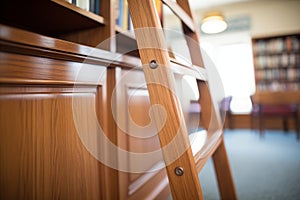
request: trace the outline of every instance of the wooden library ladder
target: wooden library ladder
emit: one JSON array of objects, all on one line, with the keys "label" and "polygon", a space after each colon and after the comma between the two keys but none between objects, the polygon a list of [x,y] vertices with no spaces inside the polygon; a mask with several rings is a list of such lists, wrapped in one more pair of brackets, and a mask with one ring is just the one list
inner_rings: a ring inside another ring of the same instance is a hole
[{"label": "wooden library ladder", "polygon": [[[188,45],[193,66],[183,68],[188,69],[189,75],[193,75],[197,79],[197,83],[200,97],[199,102],[201,106],[201,121],[205,129],[206,137],[204,145],[196,153],[193,146],[198,147],[194,142],[191,148],[189,135],[187,130],[178,98],[175,93],[175,82],[173,66],[175,62],[171,62],[169,57],[165,38],[153,0],[128,0],[128,2],[140,55],[147,84],[151,105],[160,105],[165,109],[153,109],[155,123],[163,126],[158,132],[163,154],[172,195],[173,199],[203,199],[202,191],[200,185],[198,174],[201,170],[208,159],[212,156],[217,177],[220,194],[222,199],[237,199],[223,138],[223,133],[218,104],[214,103],[208,84],[208,78],[205,76],[199,76],[199,71],[206,71],[200,50],[198,29],[196,24],[193,19],[191,10],[187,0],[177,0],[177,3],[170,0],[163,0],[163,3],[167,5],[181,20],[184,33],[190,39],[186,39]],[[187,70],[177,70],[176,73],[180,73],[184,75]],[[197,133],[193,133],[193,141],[197,141]],[[199,131],[199,135],[204,133]]]}]

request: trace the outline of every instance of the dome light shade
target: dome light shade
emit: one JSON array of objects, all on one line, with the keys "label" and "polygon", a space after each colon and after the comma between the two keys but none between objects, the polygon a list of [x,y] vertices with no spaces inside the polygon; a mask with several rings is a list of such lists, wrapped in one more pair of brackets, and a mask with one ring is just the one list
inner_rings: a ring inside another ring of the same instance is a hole
[{"label": "dome light shade", "polygon": [[222,14],[218,12],[210,12],[212,13],[208,13],[203,19],[201,25],[201,30],[205,33],[209,34],[213,34],[222,32],[227,29],[227,24]]}]

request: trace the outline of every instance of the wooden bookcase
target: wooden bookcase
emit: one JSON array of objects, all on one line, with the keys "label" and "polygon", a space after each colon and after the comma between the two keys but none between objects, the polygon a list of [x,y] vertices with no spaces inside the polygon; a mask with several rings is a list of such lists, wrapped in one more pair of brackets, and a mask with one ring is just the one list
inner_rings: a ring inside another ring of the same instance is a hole
[{"label": "wooden bookcase", "polygon": [[[128,136],[127,131],[134,131],[137,127],[135,123],[143,125],[149,123],[149,116],[141,112],[150,106],[148,99],[141,85],[145,84],[144,75],[140,67],[141,63],[135,51],[124,55],[129,49],[137,49],[133,34],[123,33],[123,29],[116,25],[114,14],[114,0],[100,0],[99,15],[82,9],[63,0],[2,1],[0,9],[0,141],[0,160],[1,164],[0,173],[0,199],[149,199],[153,198],[166,199],[170,193],[165,168],[148,173],[132,173],[119,171],[106,166],[92,156],[78,136],[78,125],[74,120],[73,100],[77,100],[78,108],[87,116],[79,122],[80,127],[84,127],[92,133],[99,133],[94,129],[100,124],[103,128],[107,137],[111,142],[127,151],[141,152],[148,151],[154,148],[159,148],[157,137],[143,140]],[[106,151],[104,144],[97,147],[108,157],[119,158],[114,152]],[[117,114],[117,118],[122,120],[124,129],[119,128],[112,113],[112,102]],[[100,49],[94,48],[109,38],[113,38]],[[128,165],[133,167],[134,163],[128,158],[123,157],[119,159],[128,160]],[[92,118],[95,111],[99,124]],[[84,75],[78,79],[78,73],[84,70]],[[100,81],[95,74],[104,74]],[[128,121],[129,116],[128,109],[134,121]],[[133,89],[138,91],[135,95],[131,94]],[[91,52],[96,53],[90,57]],[[115,38],[116,33],[121,33]]]},{"label": "wooden bookcase", "polygon": [[252,40],[253,48],[255,71],[256,88],[258,92],[262,92],[267,91],[267,92],[298,91],[300,90],[300,37],[299,33],[294,35],[289,35],[279,36],[260,38],[256,38]]},{"label": "wooden bookcase", "polygon": [[[136,43],[134,38],[134,34],[122,34],[125,30],[116,25],[116,18],[115,16],[117,11],[113,4],[116,0],[111,0],[99,1],[99,15],[93,13],[76,6],[64,0],[37,0],[23,1],[20,0],[16,1],[7,1],[3,3],[0,9],[0,23],[3,24],[19,28],[44,35],[93,47],[95,47],[109,38],[113,38],[108,45],[100,47],[111,51],[117,51],[121,49],[121,53],[126,52],[126,46],[128,45],[136,47]],[[112,37],[117,33],[121,33],[122,37]]]}]

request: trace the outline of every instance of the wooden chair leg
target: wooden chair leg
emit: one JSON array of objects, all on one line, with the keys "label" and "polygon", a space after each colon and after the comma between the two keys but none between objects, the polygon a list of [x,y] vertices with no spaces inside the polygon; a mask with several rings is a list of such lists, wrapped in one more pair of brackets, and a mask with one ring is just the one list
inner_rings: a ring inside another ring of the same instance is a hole
[{"label": "wooden chair leg", "polygon": [[236,196],[235,188],[231,172],[228,159],[227,154],[224,143],[224,139],[222,141],[218,148],[213,155],[213,160],[216,174],[218,182],[219,189],[221,197],[221,199],[229,200],[233,200],[237,199],[237,194]]},{"label": "wooden chair leg", "polygon": [[297,138],[299,141],[300,137],[300,126],[299,121],[298,112],[295,112],[294,117],[295,130],[296,130]]},{"label": "wooden chair leg", "polygon": [[233,125],[232,120],[232,115],[229,111],[228,114],[228,128],[231,129],[232,129],[232,123]]},{"label": "wooden chair leg", "polygon": [[250,122],[251,130],[254,130],[254,115],[250,115]]},{"label": "wooden chair leg", "polygon": [[264,116],[263,118],[262,114],[259,114],[258,118],[259,134],[261,138],[264,136],[264,124],[263,126],[264,120]]},{"label": "wooden chair leg", "polygon": [[285,115],[283,118],[283,126],[284,132],[288,132],[288,119]]}]

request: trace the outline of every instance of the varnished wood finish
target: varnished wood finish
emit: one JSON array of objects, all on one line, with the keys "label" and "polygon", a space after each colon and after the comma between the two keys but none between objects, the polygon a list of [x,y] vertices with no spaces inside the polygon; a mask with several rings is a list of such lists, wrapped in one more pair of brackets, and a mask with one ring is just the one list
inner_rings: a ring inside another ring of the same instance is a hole
[{"label": "varnished wood finish", "polygon": [[[61,37],[62,39],[74,42],[77,42],[81,44],[90,46],[95,47],[100,46],[104,49],[109,50],[109,43],[103,42],[104,41],[110,37],[110,36],[107,35],[103,29],[103,27],[98,27],[94,28],[86,29],[78,31],[73,31],[75,32],[60,35],[60,39]],[[91,37],[91,35],[95,35],[98,37]],[[105,44],[106,45],[101,45],[101,44]]]},{"label": "varnished wood finish", "polygon": [[173,12],[181,21],[185,23],[185,24],[191,31],[195,31],[195,26],[193,25],[195,25],[193,21],[190,17],[190,16],[186,14],[186,13],[178,4],[173,2],[174,1],[168,0],[162,0],[162,2],[170,8]]},{"label": "varnished wood finish", "polygon": [[151,156],[151,160],[147,157],[137,160],[134,154],[139,153],[150,154],[153,152],[160,150],[159,142],[155,127],[149,116],[150,106],[148,93],[145,87],[145,79],[142,71],[130,70],[123,69],[116,72],[118,82],[115,88],[114,87],[116,97],[117,95],[115,110],[118,114],[117,119],[118,127],[117,131],[118,139],[118,146],[123,149],[129,152],[126,158],[120,157],[120,165],[124,166],[128,166],[128,172],[119,172],[120,184],[120,199],[150,199],[157,198],[160,196],[170,195],[169,187],[165,169],[164,168],[153,171],[153,166],[155,166],[162,161],[162,157],[156,156]]},{"label": "varnished wood finish", "polygon": [[[1,145],[0,158],[1,162],[0,175],[1,179],[0,194],[0,199],[104,199],[101,178],[102,164],[93,157],[83,145],[78,135],[73,115],[72,102],[77,101],[87,116],[86,120],[81,123],[87,130],[96,134],[97,125],[91,119],[95,107],[103,109],[103,90],[104,84],[93,78],[93,74],[105,72],[105,68],[88,65],[82,66],[87,74],[78,85],[78,90],[73,90],[79,68],[79,63],[66,62],[57,60],[5,53],[1,53],[0,72],[0,137]],[[99,119],[103,118],[101,112]]]},{"label": "varnished wood finish", "polygon": [[[187,135],[187,131],[179,102],[175,95],[175,81],[174,74],[172,73],[170,60],[162,31],[153,2],[149,0],[142,1],[134,0],[129,0],[129,6],[134,25],[135,33],[146,79],[148,89],[152,106],[159,104],[165,109],[163,110],[154,110],[154,118],[158,126],[163,124],[163,128],[159,132],[160,143],[163,149],[164,161],[165,161],[173,199],[203,199],[202,193],[199,182],[196,169],[201,170],[207,160],[215,153],[216,164],[219,171],[219,162],[226,164],[225,171],[230,173],[225,176],[221,176],[218,172],[220,184],[220,190],[222,194],[222,198],[229,197],[236,200],[235,190],[231,176],[228,162],[220,161],[220,157],[226,156],[225,148],[223,144],[222,127],[216,104],[216,102],[212,103],[212,97],[207,82],[202,79],[198,80],[198,85],[200,96],[199,101],[203,109],[201,119],[205,128],[207,129],[208,138],[200,152],[194,152],[195,158],[193,157]],[[204,67],[200,51],[198,31],[192,32],[186,24],[182,21],[184,31],[191,56],[192,64],[200,67]],[[192,19],[193,17],[187,1],[180,1],[178,3],[188,16]],[[178,138],[181,138],[175,142],[177,146],[172,147],[170,152],[163,148]],[[184,169],[184,174],[180,176],[175,175],[174,170],[179,166]],[[224,194],[224,183],[232,183],[225,189],[229,189],[228,193]],[[159,65],[153,68],[150,63],[155,60]],[[179,157],[178,154],[183,149],[187,149]],[[166,121],[163,121],[164,111],[166,114]],[[177,160],[172,160],[175,156]]]},{"label": "varnished wood finish", "polygon": [[[98,26],[86,29],[81,29],[65,34],[60,34],[60,37],[69,41],[72,41],[77,43],[84,44],[90,46],[95,47],[99,46],[99,48],[112,51],[113,52],[115,52],[116,46],[115,37],[111,37],[115,34],[115,18],[114,18],[116,10],[113,7],[113,0],[107,0],[105,1],[100,1],[99,9],[101,14],[105,20],[104,21],[104,26]],[[107,42],[102,42],[105,41]]]},{"label": "varnished wood finish", "polygon": [[[117,80],[116,73],[116,69],[114,68],[108,68],[107,71],[106,90],[107,88],[105,102],[106,102],[105,107],[105,133],[108,139],[115,145],[118,143],[117,126],[115,123],[115,119],[113,118],[111,110],[113,90]],[[106,199],[120,199],[119,184],[119,175],[117,169],[114,169],[110,167],[105,167],[104,171],[105,173],[105,184],[101,187],[105,187]],[[115,163],[117,163],[118,157],[117,152],[105,152],[105,158],[114,158]]]},{"label": "varnished wood finish", "polygon": [[[178,199],[190,198],[191,199],[199,199],[202,195],[193,157],[190,146],[184,120],[181,112],[177,112],[181,109],[177,98],[173,95],[175,82],[174,77],[169,73],[170,67],[170,62],[166,47],[162,38],[162,31],[158,17],[155,13],[155,8],[152,1],[140,1],[130,0],[128,2],[134,26],[141,59],[144,66],[144,70],[151,102],[152,105],[158,104],[163,106],[167,115],[167,118],[162,129],[159,132],[160,143],[162,147],[169,144],[175,136],[180,138],[181,143],[177,143],[170,151],[163,150],[165,162],[173,198]],[[155,118],[157,124],[162,124],[159,120],[164,113],[158,110],[154,111],[154,120]],[[186,170],[183,176],[176,176],[174,173],[175,168],[179,166]],[[157,69],[153,69],[149,68],[149,62],[155,58],[159,66]],[[147,35],[147,30],[139,32],[138,28],[146,28],[149,27],[154,27],[158,29],[149,31]],[[169,160],[175,156],[174,155],[179,157],[175,160]],[[145,47],[152,47],[153,48],[142,48]],[[176,152],[182,155],[180,157]],[[180,151],[187,149],[181,153]]]},{"label": "varnished wood finish", "polygon": [[3,23],[7,25],[11,25],[28,30],[39,33],[49,36],[57,36],[64,33],[72,32],[78,30],[93,28],[100,26],[102,26],[105,21],[103,17],[93,14],[61,0],[30,0],[30,3],[19,0],[13,1],[15,2],[9,1],[3,2],[0,9],[0,23]]},{"label": "varnished wood finish", "polygon": [[[149,99],[145,96],[132,96],[132,104],[128,105],[126,101],[127,95],[122,96],[118,93],[113,94],[116,85],[121,80],[123,75],[132,70],[133,74],[121,88],[128,87],[134,82],[141,84],[145,82],[139,59],[110,52],[56,39],[1,25],[0,42],[0,138],[1,145],[0,160],[1,164],[0,173],[0,199],[107,199],[166,198],[170,194],[165,169],[154,172],[146,181],[141,177],[148,174],[141,173],[137,176],[132,173],[123,173],[104,165],[92,156],[83,144],[78,135],[78,126],[92,134],[99,134],[98,125],[93,118],[95,111],[99,123],[110,141],[124,149],[139,152],[149,151],[160,147],[152,143],[158,140],[152,139],[142,142],[139,140],[126,138],[118,127],[112,114],[111,107],[126,109],[130,108],[133,113],[133,119],[142,124],[148,122],[149,116],[137,111],[149,105]],[[90,141],[108,158],[119,159],[116,152],[107,151],[100,141]],[[79,124],[74,119],[72,106],[75,101],[81,114],[85,116]],[[117,112],[119,118],[124,118],[121,112]],[[91,51],[97,52],[90,56]],[[114,102],[112,97],[118,100]],[[132,125],[128,124],[128,129]]]},{"label": "varnished wood finish", "polygon": [[140,65],[140,60],[134,57],[119,54],[108,51],[97,49],[82,45],[79,45],[74,43],[53,38],[22,30],[3,25],[0,25],[1,30],[0,33],[0,50],[8,52],[19,53],[36,56],[67,60],[70,61],[92,63],[92,64],[110,66],[119,66],[125,68],[135,68]]},{"label": "varnished wood finish", "polygon": [[[100,163],[89,154],[79,139],[72,118],[72,96],[65,96],[64,92],[53,94],[32,94],[20,93],[12,95],[10,94],[1,95],[0,105],[1,115],[1,152],[1,199],[101,199],[100,174]],[[91,105],[95,105],[94,94],[92,93],[82,94],[76,98],[80,99],[83,110],[91,111]],[[87,122],[87,127],[91,127],[96,126]]]},{"label": "varnished wood finish", "polygon": [[69,10],[75,12],[79,14],[78,17],[86,17],[90,19],[91,20],[93,20],[103,24],[104,23],[104,19],[106,19],[106,16],[101,16],[93,13],[86,10],[82,9],[79,7],[73,4],[66,2],[68,1],[58,0],[49,0],[57,4],[61,5],[61,6],[66,8],[66,10]]},{"label": "varnished wood finish", "polygon": [[216,175],[218,182],[219,189],[221,197],[221,199],[237,199],[237,196],[235,190],[231,189],[235,187],[233,181],[228,159],[227,154],[225,147],[224,140],[222,140],[221,143],[216,150],[213,155],[213,160],[216,173]]},{"label": "varnished wood finish", "polygon": [[[197,168],[199,171],[203,167],[207,159],[213,154],[213,158],[218,181],[219,189],[222,199],[237,199],[235,188],[232,177],[229,164],[223,139],[219,133],[219,138],[215,139],[215,134],[210,134],[220,129],[220,118],[218,115],[218,109],[212,103],[212,98],[209,91],[208,84],[198,79],[199,98],[199,102],[202,108],[201,113],[201,120],[204,126],[208,131],[208,138],[209,143],[205,145],[212,146],[206,155],[202,155],[204,159],[197,160],[197,154],[195,158]],[[187,44],[190,52],[192,63],[199,66],[204,66],[202,55],[200,49],[200,40],[198,30],[194,32],[190,31],[188,27],[182,21],[183,32],[188,36],[187,40]],[[183,1],[177,0],[177,2],[189,16],[193,19],[193,15],[189,5],[187,1]],[[203,149],[207,149],[204,145]],[[223,172],[225,173],[220,173],[220,171]]]},{"label": "varnished wood finish", "polygon": [[[116,43],[115,32],[116,32],[115,21],[116,12],[114,0],[100,1],[99,6],[100,15],[98,15],[80,8],[70,3],[63,0],[30,0],[30,3],[19,0],[12,2],[10,1],[4,2],[0,8],[0,23],[2,24],[9,25],[48,36],[62,39],[90,46],[95,47],[102,43],[102,49],[110,50],[113,52],[120,49],[127,49],[128,42],[124,42],[124,41]],[[101,43],[109,38],[113,38],[109,42]]]}]

